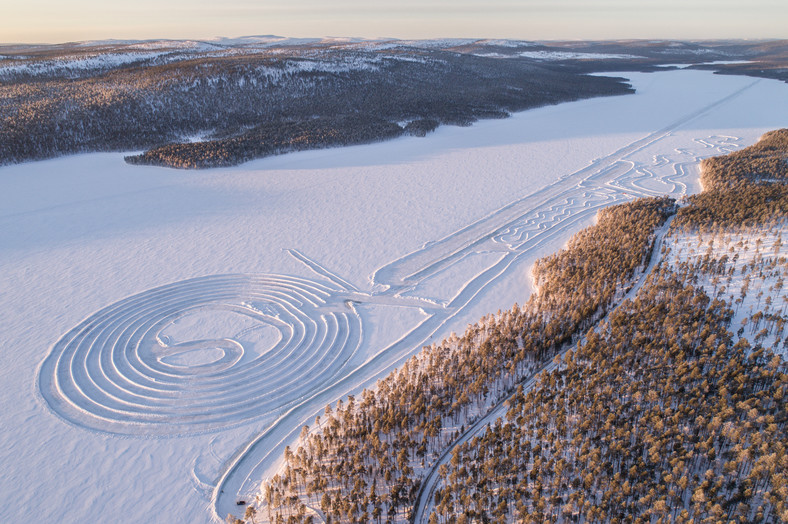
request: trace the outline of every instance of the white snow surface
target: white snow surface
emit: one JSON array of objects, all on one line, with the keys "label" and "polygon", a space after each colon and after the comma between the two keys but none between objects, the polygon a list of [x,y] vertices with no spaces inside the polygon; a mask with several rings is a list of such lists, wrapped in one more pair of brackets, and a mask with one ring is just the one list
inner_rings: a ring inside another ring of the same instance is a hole
[{"label": "white snow surface", "polygon": [[574,232],[591,223],[598,208],[644,195],[697,192],[697,160],[752,144],[763,132],[786,125],[788,85],[776,81],[687,70],[628,75],[638,94],[588,100],[537,109],[464,128],[442,127],[426,138],[404,138],[377,144],[306,152],[264,159],[227,169],[184,171],[124,164],[121,154],[90,154],[0,168],[0,376],[3,384],[0,432],[0,521],[80,522],[212,522],[238,510],[236,499],[252,500],[262,478],[276,470],[283,446],[294,442],[302,425],[339,396],[371,385],[423,345],[437,341],[486,314],[527,299],[529,269],[534,260],[561,247]]}]

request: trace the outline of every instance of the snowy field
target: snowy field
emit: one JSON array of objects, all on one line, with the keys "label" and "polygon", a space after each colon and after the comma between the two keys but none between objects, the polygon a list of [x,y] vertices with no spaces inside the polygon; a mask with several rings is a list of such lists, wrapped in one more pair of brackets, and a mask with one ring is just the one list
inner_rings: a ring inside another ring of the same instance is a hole
[{"label": "snowy field", "polygon": [[589,100],[538,109],[464,128],[442,127],[426,138],[404,138],[379,144],[300,153],[255,161],[230,169],[187,171],[126,165],[121,154],[91,154],[0,168],[0,375],[2,379],[0,522],[34,518],[42,522],[210,522],[237,510],[236,499],[252,500],[260,479],[276,469],[283,450],[329,401],[372,384],[414,352],[490,312],[524,301],[529,293],[529,269],[534,260],[561,247],[575,231],[591,223],[598,208],[644,195],[697,192],[697,160],[752,144],[764,131],[788,125],[788,84],[685,70],[647,74],[628,73],[637,95]]}]

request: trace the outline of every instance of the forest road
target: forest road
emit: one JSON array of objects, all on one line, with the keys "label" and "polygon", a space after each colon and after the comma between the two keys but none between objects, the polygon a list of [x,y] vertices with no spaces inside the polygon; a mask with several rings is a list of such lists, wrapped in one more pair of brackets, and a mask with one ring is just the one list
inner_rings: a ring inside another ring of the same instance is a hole
[{"label": "forest road", "polygon": [[[509,407],[508,401],[515,395],[513,393],[497,402],[487,414],[483,416],[461,434],[450,446],[446,448],[432,466],[422,482],[410,520],[410,524],[427,524],[435,491],[441,482],[440,467],[450,461],[454,450],[458,446],[468,441],[491,425],[499,418],[504,418]],[[661,253],[664,237],[668,231],[675,214],[670,216],[656,232],[649,263],[629,290],[608,312],[596,325],[607,319],[621,304],[635,296],[653,270],[662,258]],[[522,385],[524,394],[530,391],[538,382],[539,376],[544,373],[550,373],[556,369],[566,353],[575,344],[567,344],[555,357],[517,385]]]}]

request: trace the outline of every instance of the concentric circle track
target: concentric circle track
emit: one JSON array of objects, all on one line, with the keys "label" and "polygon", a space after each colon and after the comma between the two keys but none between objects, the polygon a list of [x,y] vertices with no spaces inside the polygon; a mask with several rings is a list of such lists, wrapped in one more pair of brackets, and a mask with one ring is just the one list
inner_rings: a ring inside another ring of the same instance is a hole
[{"label": "concentric circle track", "polygon": [[334,378],[358,349],[361,337],[361,321],[357,313],[339,298],[344,290],[306,279],[276,275],[237,275],[209,276],[176,282],[129,297],[96,312],[59,339],[40,368],[39,389],[51,409],[69,422],[90,429],[128,435],[179,435],[210,431],[279,412]]}]

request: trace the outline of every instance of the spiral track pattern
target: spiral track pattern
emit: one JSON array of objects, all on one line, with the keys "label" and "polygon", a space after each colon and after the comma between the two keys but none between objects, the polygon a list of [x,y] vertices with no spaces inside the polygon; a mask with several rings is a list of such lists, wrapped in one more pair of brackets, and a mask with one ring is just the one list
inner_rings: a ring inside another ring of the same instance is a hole
[{"label": "spiral track pattern", "polygon": [[[333,379],[358,349],[361,339],[361,319],[351,305],[340,300],[342,290],[322,283],[285,275],[211,275],[174,283],[133,295],[95,313],[59,339],[42,365],[39,375],[40,392],[52,410],[64,419],[82,427],[116,434],[169,436],[210,431],[279,412]],[[247,351],[243,343],[230,337],[183,342],[174,347],[168,345],[162,331],[182,316],[196,312],[210,315],[212,311],[242,315],[280,333],[270,349],[258,355]],[[192,365],[172,359],[172,354],[210,348],[215,358]]]}]

